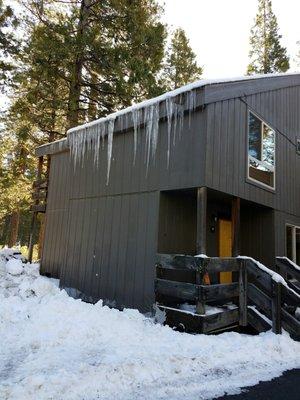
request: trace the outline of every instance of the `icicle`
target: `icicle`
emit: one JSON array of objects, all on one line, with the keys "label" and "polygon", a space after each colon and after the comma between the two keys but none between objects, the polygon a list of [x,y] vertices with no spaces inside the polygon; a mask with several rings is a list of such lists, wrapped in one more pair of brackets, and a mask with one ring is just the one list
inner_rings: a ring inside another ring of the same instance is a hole
[{"label": "icicle", "polygon": [[191,115],[196,107],[196,90],[190,90],[190,91],[178,94],[174,97],[169,96],[161,98],[155,102],[150,102],[143,105],[143,108],[136,106],[131,108],[130,111],[124,113],[120,112],[83,127],[70,132],[68,136],[71,154],[74,162],[74,169],[78,165],[83,166],[87,154],[93,158],[94,165],[98,167],[101,148],[104,149],[106,137],[107,135],[107,175],[106,184],[109,183],[112,155],[113,137],[116,118],[119,123],[118,127],[123,131],[128,127],[130,122],[133,126],[134,143],[133,148],[134,155],[133,162],[135,166],[138,147],[138,135],[141,123],[144,123],[145,137],[145,162],[147,165],[147,172],[152,159],[154,163],[157,149],[159,126],[159,112],[160,102],[164,101],[166,106],[167,128],[167,164],[169,168],[170,159],[171,143],[175,146],[178,133],[180,138],[183,130],[184,112],[187,109],[189,113],[189,127],[191,124]]},{"label": "icicle", "polygon": [[173,99],[169,97],[166,100],[167,121],[168,144],[167,153],[167,165],[169,168],[170,152],[171,134],[172,124],[173,106]]},{"label": "icicle", "polygon": [[179,109],[179,105],[175,103],[174,104],[174,114],[173,112],[174,117],[174,121],[173,136],[173,146],[175,146],[176,142],[177,129],[178,115]]},{"label": "icicle", "polygon": [[104,149],[105,142],[106,128],[106,124],[103,122],[102,121],[99,125],[100,130],[100,134],[102,145],[102,149]]},{"label": "icicle", "polygon": [[114,128],[115,122],[115,118],[108,120],[108,138],[107,157],[107,178],[106,185],[108,185],[109,181],[110,172],[111,162],[112,153],[113,137]]},{"label": "icicle", "polygon": [[140,122],[140,110],[136,109],[133,109],[131,112],[133,124],[134,132],[134,156],[133,165],[135,165],[137,148],[137,141],[138,129]]},{"label": "icicle", "polygon": [[146,140],[145,155],[145,159],[147,167],[146,172],[148,172],[149,163],[150,161],[151,144],[151,140],[152,122],[153,122],[152,117],[152,106],[145,108],[144,113],[144,123],[146,135]]},{"label": "icicle", "polygon": [[96,125],[96,129],[95,134],[96,136],[95,141],[94,158],[94,163],[98,169],[99,163],[99,155],[100,151],[101,143],[100,127],[99,125]]},{"label": "icicle", "polygon": [[194,110],[195,110],[196,106],[196,91],[190,90],[187,95],[187,105],[189,112],[189,129],[191,125],[191,115]]},{"label": "icicle", "polygon": [[152,156],[153,160],[155,157],[157,146],[158,139],[159,125],[159,103],[155,103],[152,107],[152,121],[153,119],[152,126],[152,135],[151,133],[152,144],[151,148],[152,152]]}]

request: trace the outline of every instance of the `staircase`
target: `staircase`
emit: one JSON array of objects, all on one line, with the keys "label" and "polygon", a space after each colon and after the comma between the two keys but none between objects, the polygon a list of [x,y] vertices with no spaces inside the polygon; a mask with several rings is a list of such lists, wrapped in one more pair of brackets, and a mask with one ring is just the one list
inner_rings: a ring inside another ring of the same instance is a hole
[{"label": "staircase", "polygon": [[30,230],[28,257],[29,262],[33,261],[32,260],[33,252],[33,239],[36,228],[37,223],[37,219],[38,213],[46,213],[46,208],[48,192],[48,185],[50,165],[50,157],[46,157],[46,163],[43,156],[39,157],[37,172],[37,178],[33,185],[33,191],[32,196],[33,200],[33,204],[30,209],[32,213],[31,229]]},{"label": "staircase", "polygon": [[[300,305],[299,280],[300,268],[292,264],[290,260],[277,257],[276,267],[280,274],[267,268],[253,259],[247,257],[229,258],[211,258],[180,255],[157,254],[155,292],[157,305],[164,315],[166,324],[172,327],[189,332],[205,333],[209,334],[240,327],[252,327],[258,332],[270,330],[279,335],[283,329],[290,333],[293,338],[300,340],[300,322],[296,317],[296,310]],[[207,272],[210,276],[221,272],[233,272],[234,282],[227,284],[216,284],[208,285],[204,283],[204,277]]]}]

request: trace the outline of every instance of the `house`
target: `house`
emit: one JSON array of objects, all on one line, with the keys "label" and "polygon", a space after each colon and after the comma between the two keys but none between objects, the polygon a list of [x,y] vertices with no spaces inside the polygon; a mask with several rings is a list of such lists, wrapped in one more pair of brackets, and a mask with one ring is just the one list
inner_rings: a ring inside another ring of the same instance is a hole
[{"label": "house", "polygon": [[[60,278],[60,285],[72,295],[93,303],[102,297],[117,307],[134,307],[147,311],[154,302],[155,253],[206,254],[210,256],[236,256],[240,254],[250,256],[274,269],[275,257],[286,255],[299,264],[300,258],[300,74],[279,74],[213,81],[202,80],[159,97],[136,105],[96,121],[71,129],[66,139],[39,147],[36,151],[41,163],[46,156],[51,159],[47,200],[45,234],[41,263],[42,273]],[[232,277],[227,272],[218,277],[212,276],[211,281],[231,282]]]}]

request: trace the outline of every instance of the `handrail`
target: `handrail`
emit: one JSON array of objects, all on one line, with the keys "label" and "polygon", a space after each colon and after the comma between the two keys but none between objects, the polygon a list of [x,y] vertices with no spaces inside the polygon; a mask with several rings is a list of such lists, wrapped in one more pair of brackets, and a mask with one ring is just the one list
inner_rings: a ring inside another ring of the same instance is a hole
[{"label": "handrail", "polygon": [[[300,337],[300,322],[290,312],[289,307],[300,306],[300,296],[290,288],[281,276],[252,259],[247,257],[229,258],[203,258],[200,264],[198,259],[196,264],[200,267],[198,271],[191,271],[189,268],[192,256],[187,256],[187,263],[181,254],[180,259],[181,268],[171,270],[169,261],[165,266],[161,263],[157,264],[158,277],[155,281],[156,300],[162,300],[168,310],[175,310],[174,303],[181,301],[194,302],[197,310],[193,317],[201,317],[202,321],[208,316],[205,312],[205,305],[214,302],[220,306],[227,303],[229,299],[238,299],[238,325],[247,326],[249,322],[260,331],[265,327],[269,326],[263,319],[262,313],[271,321],[273,333],[280,334],[283,328],[299,337]],[[230,284],[223,284],[205,285],[203,281],[203,274],[207,272],[218,272],[223,271],[237,271],[239,275],[238,281]],[[182,310],[177,310],[177,317],[183,314]],[[173,304],[168,309],[168,297]],[[253,310],[254,305],[258,309],[256,314]],[[162,254],[157,259],[165,259]]]}]

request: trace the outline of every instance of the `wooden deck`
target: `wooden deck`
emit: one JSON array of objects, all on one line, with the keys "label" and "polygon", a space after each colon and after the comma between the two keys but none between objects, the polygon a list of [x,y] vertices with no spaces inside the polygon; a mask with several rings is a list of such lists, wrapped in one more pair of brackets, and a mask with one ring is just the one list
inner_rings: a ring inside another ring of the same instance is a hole
[{"label": "wooden deck", "polygon": [[[294,281],[278,279],[272,276],[272,271],[263,269],[254,260],[246,258],[206,258],[181,255],[175,255],[157,254],[155,287],[156,301],[160,309],[165,313],[166,323],[170,326],[189,332],[212,333],[238,326],[243,327],[251,326],[258,332],[270,330],[279,335],[283,329],[290,333],[295,339],[300,339],[300,321],[295,318],[295,309],[300,306],[300,296],[295,287],[294,279],[298,277],[299,271],[288,259],[278,260],[278,269],[282,276],[288,274]],[[206,273],[210,274],[221,272],[234,272],[235,281],[228,284],[216,284],[210,285],[204,284],[204,277]],[[220,312],[206,313],[207,306],[216,306],[220,307]],[[186,303],[193,305],[195,312],[185,311],[181,306]]]}]

